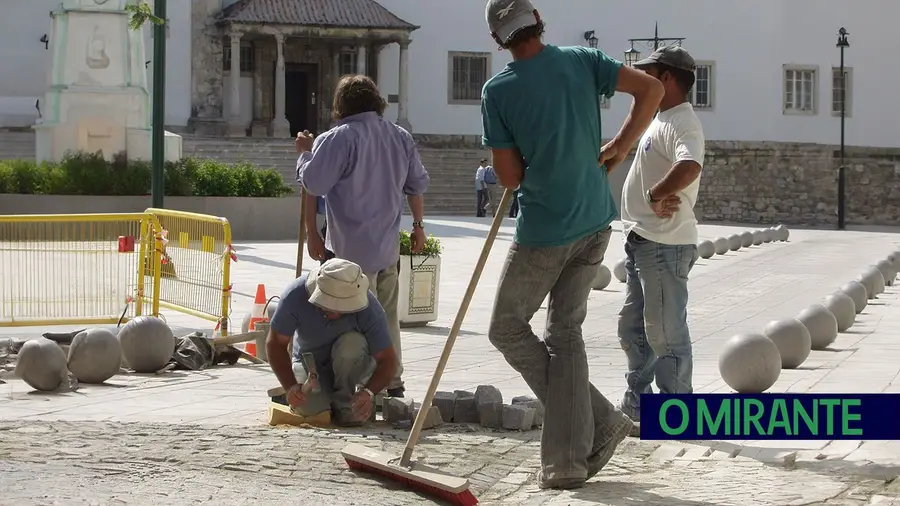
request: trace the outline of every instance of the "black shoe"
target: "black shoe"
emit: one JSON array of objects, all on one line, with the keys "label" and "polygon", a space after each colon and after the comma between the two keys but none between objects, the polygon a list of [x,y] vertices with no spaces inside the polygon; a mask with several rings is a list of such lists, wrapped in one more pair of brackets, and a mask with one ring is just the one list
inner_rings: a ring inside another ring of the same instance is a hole
[{"label": "black shoe", "polygon": [[392,389],[387,389],[387,396],[389,397],[400,398],[404,398],[405,387],[400,387]]}]

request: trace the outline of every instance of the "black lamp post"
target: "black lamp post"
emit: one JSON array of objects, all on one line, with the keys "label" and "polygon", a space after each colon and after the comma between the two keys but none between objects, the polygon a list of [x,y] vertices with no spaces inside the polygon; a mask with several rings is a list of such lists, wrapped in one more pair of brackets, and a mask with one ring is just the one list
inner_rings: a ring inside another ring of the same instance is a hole
[{"label": "black lamp post", "polygon": [[598,44],[598,39],[595,35],[595,31],[591,30],[584,33],[584,40],[588,42],[589,47],[593,48],[597,48]]},{"label": "black lamp post", "polygon": [[674,43],[681,45],[685,39],[683,38],[660,38],[658,35],[658,23],[657,21],[654,31],[654,36],[651,38],[639,38],[627,39],[630,44],[630,48],[625,51],[625,63],[630,66],[632,65],[641,59],[641,51],[635,48],[635,43],[643,43],[655,51],[660,48],[661,45],[667,45],[670,43]]},{"label": "black lamp post", "polygon": [[847,82],[844,61],[844,50],[850,46],[848,39],[848,32],[843,26],[839,31],[839,35],[837,45],[840,51],[840,77],[841,89],[840,134],[840,164],[838,172],[838,230],[845,230],[845,167],[844,163],[845,155],[845,130],[846,108],[846,94]]}]

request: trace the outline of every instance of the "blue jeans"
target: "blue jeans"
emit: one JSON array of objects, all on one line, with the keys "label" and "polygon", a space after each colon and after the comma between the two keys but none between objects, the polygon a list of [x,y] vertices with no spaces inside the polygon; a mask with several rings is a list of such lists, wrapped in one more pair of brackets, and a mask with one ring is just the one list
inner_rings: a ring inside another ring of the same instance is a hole
[{"label": "blue jeans", "polygon": [[635,421],[639,420],[640,394],[651,393],[654,376],[660,393],[675,394],[692,393],[692,349],[690,333],[687,325],[688,275],[697,259],[697,245],[669,245],[652,242],[631,231],[626,240],[626,299],[619,314],[618,333],[621,346],[626,355],[628,370],[626,374],[627,389],[621,405],[624,412]]}]

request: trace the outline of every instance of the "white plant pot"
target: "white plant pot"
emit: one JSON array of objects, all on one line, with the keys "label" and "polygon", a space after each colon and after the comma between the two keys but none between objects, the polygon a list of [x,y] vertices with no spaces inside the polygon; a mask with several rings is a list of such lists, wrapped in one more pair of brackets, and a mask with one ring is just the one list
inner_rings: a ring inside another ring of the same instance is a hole
[{"label": "white plant pot", "polygon": [[401,325],[408,326],[424,325],[437,319],[439,298],[441,258],[437,257],[400,255],[398,313]]}]

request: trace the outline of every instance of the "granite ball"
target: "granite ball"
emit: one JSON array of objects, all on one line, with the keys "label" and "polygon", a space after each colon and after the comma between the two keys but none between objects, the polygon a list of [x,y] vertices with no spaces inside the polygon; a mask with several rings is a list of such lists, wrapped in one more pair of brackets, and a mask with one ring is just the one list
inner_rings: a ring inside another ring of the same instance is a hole
[{"label": "granite ball", "polygon": [[753,240],[753,245],[758,246],[764,243],[765,241],[765,235],[763,231],[761,230],[756,230],[752,232]]},{"label": "granite ball", "polygon": [[781,359],[781,365],[783,369],[792,369],[800,366],[808,357],[811,351],[811,336],[805,325],[794,317],[782,320],[772,321],[764,328],[763,334],[773,341],[778,349]]},{"label": "granite ball", "polygon": [[743,241],[741,235],[737,234],[733,234],[728,237],[730,251],[738,251],[742,247]]},{"label": "granite ball", "polygon": [[864,310],[867,305],[868,296],[867,294],[867,290],[863,284],[858,281],[854,280],[843,285],[840,289],[840,291],[848,295],[853,300],[856,314],[860,314]]},{"label": "granite ball", "polygon": [[741,244],[744,248],[752,246],[754,242],[754,234],[750,231],[746,231],[740,234],[741,240]]},{"label": "granite ball", "polygon": [[625,266],[627,258],[623,258],[614,264],[612,272],[615,277],[618,281],[623,283],[626,282],[626,271]]},{"label": "granite ball", "polygon": [[718,360],[720,375],[727,385],[739,393],[761,393],[772,387],[780,376],[782,359],[778,348],[774,342],[763,334],[737,334],[726,342]]},{"label": "granite ball", "polygon": [[837,322],[837,326],[838,332],[846,332],[855,322],[856,311],[855,304],[852,298],[844,292],[839,291],[830,295],[824,300],[823,304],[834,316]]},{"label": "granite ball", "polygon": [[708,259],[715,255],[716,251],[716,248],[713,242],[708,240],[700,241],[697,246],[698,254],[701,258]]},{"label": "granite ball", "polygon": [[900,273],[900,250],[898,250],[888,255],[887,259],[891,262],[894,267],[896,272]]},{"label": "granite ball", "polygon": [[612,275],[608,267],[602,264],[599,267],[597,275],[595,278],[592,289],[597,290],[603,290],[609,285],[611,281]]},{"label": "granite ball", "polygon": [[885,286],[892,286],[897,273],[893,265],[893,263],[885,259],[878,262],[875,267],[880,271],[884,279]]},{"label": "granite ball", "polygon": [[[266,309],[267,316],[270,321],[273,319],[278,303],[277,301],[270,301]],[[241,327],[241,332],[245,334],[249,332],[250,321],[252,316],[251,313],[247,313],[243,319]]]},{"label": "granite ball", "polygon": [[766,228],[762,230],[764,238],[764,243],[770,243],[774,241],[775,239],[775,231],[771,228]]},{"label": "granite ball", "polygon": [[68,371],[65,352],[55,342],[41,337],[36,339],[29,340],[24,343],[17,356],[15,375],[20,378],[27,384],[36,390],[43,391],[55,391],[61,386],[68,383]]},{"label": "granite ball", "polygon": [[868,299],[875,299],[880,294],[884,292],[884,279],[880,272],[875,267],[870,267],[855,279],[860,282],[866,289]]},{"label": "granite ball", "polygon": [[103,383],[119,372],[121,366],[122,350],[120,342],[113,332],[104,328],[93,328],[79,333],[74,338],[70,346],[68,357],[68,369],[80,382],[95,384]]},{"label": "granite ball", "polygon": [[789,238],[790,234],[789,230],[784,225],[780,224],[774,228],[776,235],[776,240],[783,242],[787,242]]},{"label": "granite ball", "polygon": [[121,328],[118,336],[121,344],[124,358],[126,362],[136,373],[153,373],[160,370],[170,362],[175,350],[176,340],[171,329],[162,319],[150,316],[138,316]]},{"label": "granite ball", "polygon": [[838,324],[835,316],[823,304],[813,304],[800,312],[796,318],[804,324],[809,332],[811,339],[811,350],[825,350],[830,344],[834,342],[838,334]]},{"label": "granite ball", "polygon": [[717,255],[723,255],[727,253],[730,248],[730,244],[728,239],[724,237],[719,237],[714,240],[715,251]]}]

